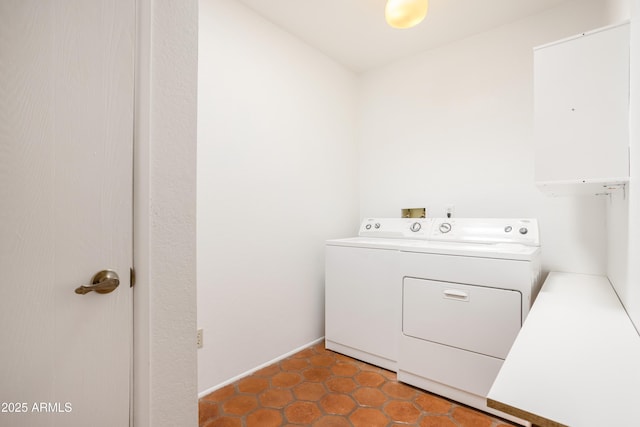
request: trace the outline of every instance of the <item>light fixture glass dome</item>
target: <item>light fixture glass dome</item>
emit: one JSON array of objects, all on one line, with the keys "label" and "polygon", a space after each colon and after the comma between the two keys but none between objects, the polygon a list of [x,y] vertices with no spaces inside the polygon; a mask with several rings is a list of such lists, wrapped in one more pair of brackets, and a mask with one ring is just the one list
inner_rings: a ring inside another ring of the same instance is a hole
[{"label": "light fixture glass dome", "polygon": [[388,0],[385,9],[385,17],[388,24],[395,28],[404,29],[412,27],[421,22],[426,16],[428,9],[428,0]]}]

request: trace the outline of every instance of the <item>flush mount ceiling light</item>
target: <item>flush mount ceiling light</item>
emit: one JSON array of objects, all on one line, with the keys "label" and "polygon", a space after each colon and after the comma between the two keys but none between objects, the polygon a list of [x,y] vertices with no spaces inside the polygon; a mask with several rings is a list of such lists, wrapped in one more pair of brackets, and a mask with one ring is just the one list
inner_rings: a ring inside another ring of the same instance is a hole
[{"label": "flush mount ceiling light", "polygon": [[422,21],[426,16],[428,9],[428,0],[387,0],[385,11],[385,17],[388,24],[392,27],[402,29],[413,27]]}]

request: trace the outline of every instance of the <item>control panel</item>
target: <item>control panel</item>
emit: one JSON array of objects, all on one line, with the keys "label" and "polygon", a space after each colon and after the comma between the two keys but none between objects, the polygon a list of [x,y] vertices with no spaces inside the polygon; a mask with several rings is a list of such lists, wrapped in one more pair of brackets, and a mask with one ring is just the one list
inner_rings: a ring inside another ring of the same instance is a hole
[{"label": "control panel", "polygon": [[395,238],[418,239],[426,239],[431,231],[432,219],[422,218],[367,218],[362,222],[358,236],[365,237]]},{"label": "control panel", "polygon": [[537,219],[480,218],[367,218],[362,221],[358,236],[366,237],[417,239],[423,240],[490,244],[501,243],[517,243],[529,246],[539,246],[539,235]]},{"label": "control panel", "polygon": [[539,246],[538,220],[532,219],[472,218],[435,218],[429,240],[459,242],[482,243],[488,244],[497,243],[518,243],[530,246]]}]

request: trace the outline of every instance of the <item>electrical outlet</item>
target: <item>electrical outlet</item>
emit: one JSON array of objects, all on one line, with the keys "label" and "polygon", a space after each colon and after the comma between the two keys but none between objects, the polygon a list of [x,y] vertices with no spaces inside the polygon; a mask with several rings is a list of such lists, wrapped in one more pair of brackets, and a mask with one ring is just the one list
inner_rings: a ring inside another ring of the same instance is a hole
[{"label": "electrical outlet", "polygon": [[197,346],[198,349],[203,347],[203,329],[198,329],[197,332],[197,336],[196,340]]}]

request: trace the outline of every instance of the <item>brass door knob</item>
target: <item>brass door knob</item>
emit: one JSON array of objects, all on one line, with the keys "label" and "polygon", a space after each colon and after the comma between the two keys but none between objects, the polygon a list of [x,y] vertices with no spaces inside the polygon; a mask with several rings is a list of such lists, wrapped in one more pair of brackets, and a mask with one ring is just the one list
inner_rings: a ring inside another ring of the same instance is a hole
[{"label": "brass door knob", "polygon": [[91,284],[81,286],[75,289],[75,293],[80,294],[85,294],[93,291],[102,294],[110,293],[118,287],[120,283],[118,274],[112,270],[102,270],[95,274],[91,280]]}]

